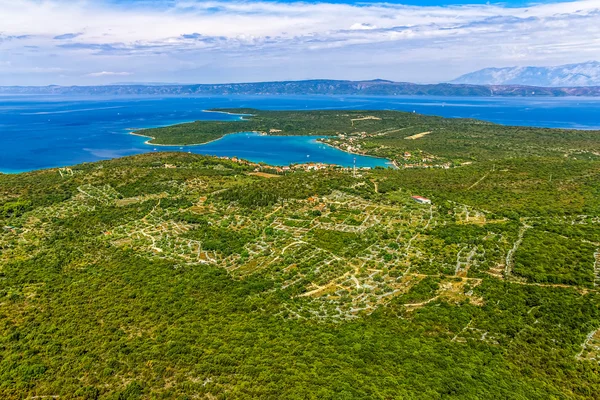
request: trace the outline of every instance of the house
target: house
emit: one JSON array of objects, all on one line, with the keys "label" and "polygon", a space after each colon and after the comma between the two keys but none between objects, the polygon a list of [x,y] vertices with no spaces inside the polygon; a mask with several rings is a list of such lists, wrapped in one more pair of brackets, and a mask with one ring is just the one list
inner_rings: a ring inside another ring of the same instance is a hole
[{"label": "house", "polygon": [[421,204],[431,204],[431,200],[423,197],[421,196],[412,196],[411,198],[415,201]]}]

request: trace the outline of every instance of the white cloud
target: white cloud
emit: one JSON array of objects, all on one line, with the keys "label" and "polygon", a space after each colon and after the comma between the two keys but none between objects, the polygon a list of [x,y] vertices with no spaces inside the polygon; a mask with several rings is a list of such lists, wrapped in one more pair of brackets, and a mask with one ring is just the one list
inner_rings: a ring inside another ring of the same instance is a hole
[{"label": "white cloud", "polygon": [[106,71],[102,71],[100,72],[96,72],[87,74],[86,76],[93,77],[102,77],[121,76],[128,76],[133,74],[129,72],[118,72]]},{"label": "white cloud", "polygon": [[355,23],[349,28],[352,30],[368,30],[375,29],[378,27],[367,23]]},{"label": "white cloud", "polygon": [[[511,8],[498,5],[474,5],[443,7],[406,6],[381,3],[363,3],[358,6],[348,4],[186,0],[137,2],[129,5],[87,0],[0,0],[0,31],[5,40],[0,40],[0,55],[14,66],[25,68],[51,68],[72,70],[63,79],[85,84],[85,78],[106,78],[128,74],[108,71],[131,70],[140,79],[157,80],[238,81],[250,78],[265,80],[273,78],[296,79],[306,77],[371,78],[380,77],[399,80],[440,81],[480,67],[535,64],[544,65],[597,59],[600,51],[600,0],[584,0]],[[245,74],[244,67],[256,69]],[[98,69],[104,72],[86,73]]]}]

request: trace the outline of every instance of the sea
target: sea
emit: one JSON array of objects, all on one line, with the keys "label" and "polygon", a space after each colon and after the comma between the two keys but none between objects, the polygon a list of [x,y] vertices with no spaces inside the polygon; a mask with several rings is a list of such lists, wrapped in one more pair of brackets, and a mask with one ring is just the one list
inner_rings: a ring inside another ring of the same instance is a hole
[{"label": "sea", "polygon": [[252,133],[241,133],[229,135],[208,144],[192,146],[155,146],[144,143],[149,139],[129,134],[134,130],[200,120],[230,120],[240,118],[233,115],[205,111],[212,108],[253,108],[269,110],[306,110],[321,109],[376,110],[397,110],[455,118],[474,118],[507,125],[581,129],[600,129],[600,98],[543,98],[395,96],[265,96],[158,97],[152,96],[103,97],[99,96],[82,97],[50,95],[0,95],[0,172],[13,173],[71,165],[143,153],[163,151],[179,151],[218,156],[235,156],[257,162],[279,165],[308,162],[321,162],[346,166],[368,167],[389,166],[387,160],[347,153],[317,142],[315,137],[303,136],[263,136]]}]

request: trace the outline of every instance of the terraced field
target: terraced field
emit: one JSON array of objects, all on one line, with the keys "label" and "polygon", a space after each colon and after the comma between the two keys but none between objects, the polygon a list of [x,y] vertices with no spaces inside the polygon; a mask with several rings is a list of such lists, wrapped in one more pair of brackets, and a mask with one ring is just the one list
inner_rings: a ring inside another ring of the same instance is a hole
[{"label": "terraced field", "polygon": [[[311,172],[296,170],[278,174],[272,168],[183,153],[161,153],[0,177],[0,393],[3,398],[525,398],[593,398],[600,388],[599,339],[600,168],[595,160],[579,160],[576,156],[488,159],[442,168],[381,169],[354,171],[337,168]],[[403,139],[409,133],[397,132],[403,143],[429,141],[436,133],[409,142]],[[379,123],[383,120],[355,118],[351,124]],[[431,204],[417,203],[412,196],[428,197]]]}]

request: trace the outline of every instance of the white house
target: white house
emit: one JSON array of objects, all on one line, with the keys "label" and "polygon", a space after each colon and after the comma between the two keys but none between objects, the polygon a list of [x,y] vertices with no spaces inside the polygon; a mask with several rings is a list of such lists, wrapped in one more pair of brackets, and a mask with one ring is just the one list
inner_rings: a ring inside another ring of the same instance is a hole
[{"label": "white house", "polygon": [[412,196],[412,199],[417,202],[421,204],[431,204],[431,200],[423,197],[421,196]]}]

